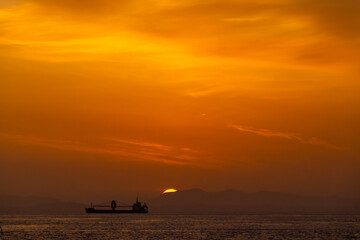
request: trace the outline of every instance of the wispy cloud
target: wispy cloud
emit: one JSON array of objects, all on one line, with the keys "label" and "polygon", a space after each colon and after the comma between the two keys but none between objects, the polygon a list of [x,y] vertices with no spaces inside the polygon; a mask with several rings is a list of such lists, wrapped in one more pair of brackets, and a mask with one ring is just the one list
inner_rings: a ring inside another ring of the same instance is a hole
[{"label": "wispy cloud", "polygon": [[200,89],[189,89],[184,92],[185,95],[188,96],[196,98],[219,94],[225,92],[229,90],[229,88],[222,86],[215,86],[213,87],[206,88]]},{"label": "wispy cloud", "polygon": [[326,141],[315,137],[305,138],[293,133],[284,132],[276,131],[268,129],[256,128],[248,126],[238,125],[232,124],[228,124],[228,126],[233,128],[239,131],[254,134],[261,136],[268,137],[278,137],[291,140],[294,140],[304,144],[308,144],[321,146],[339,150],[343,150],[346,148],[339,146],[329,143]]},{"label": "wispy cloud", "polygon": [[85,142],[55,139],[33,136],[29,136],[10,134],[0,134],[1,138],[20,144],[33,145],[69,151],[77,151],[91,153],[112,155],[116,155],[128,158],[130,160],[145,160],[175,165],[194,165],[201,166],[196,155],[197,151],[193,150],[190,151],[189,148],[177,147],[169,146],[157,143],[123,139],[113,138],[104,138],[105,142],[100,146],[95,146]]},{"label": "wispy cloud", "polygon": [[241,18],[227,18],[223,19],[224,21],[231,22],[253,22],[258,21],[263,19],[264,18],[256,17],[245,17]]},{"label": "wispy cloud", "polygon": [[262,136],[273,137],[279,137],[289,139],[294,139],[299,141],[303,140],[301,138],[294,134],[290,133],[275,131],[267,129],[256,128],[252,127],[239,125],[229,124],[228,126],[236,129],[240,131],[245,132],[251,133]]},{"label": "wispy cloud", "polygon": [[132,140],[123,139],[115,138],[107,138],[110,140],[121,143],[125,144],[141,146],[144,147],[155,148],[160,150],[169,151],[173,149],[173,147],[157,143],[149,142],[138,141]]}]

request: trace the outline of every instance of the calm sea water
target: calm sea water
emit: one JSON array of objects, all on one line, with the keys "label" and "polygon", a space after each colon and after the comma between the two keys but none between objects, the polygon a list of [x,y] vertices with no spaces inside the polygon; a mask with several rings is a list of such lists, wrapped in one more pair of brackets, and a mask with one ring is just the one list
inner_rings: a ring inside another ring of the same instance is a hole
[{"label": "calm sea water", "polygon": [[59,216],[37,215],[33,216],[25,215],[0,215],[0,223],[3,229],[0,239],[119,239],[360,239],[360,216],[348,215],[160,215],[149,214],[145,215],[83,215]]}]

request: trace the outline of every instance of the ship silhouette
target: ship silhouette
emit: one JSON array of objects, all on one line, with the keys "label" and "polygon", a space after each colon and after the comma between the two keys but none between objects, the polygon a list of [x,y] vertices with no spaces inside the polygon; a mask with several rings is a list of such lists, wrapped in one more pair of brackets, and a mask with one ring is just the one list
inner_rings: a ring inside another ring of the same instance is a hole
[{"label": "ship silhouette", "polygon": [[[115,200],[112,201],[110,205],[92,205],[88,208],[85,208],[87,214],[88,213],[148,213],[148,207],[145,202],[143,205],[142,203],[138,201],[138,198],[136,198],[136,202],[131,206],[132,205],[125,205],[117,206],[117,204]],[[124,209],[115,209],[117,208],[126,208]],[[97,209],[94,208],[96,207]]]}]

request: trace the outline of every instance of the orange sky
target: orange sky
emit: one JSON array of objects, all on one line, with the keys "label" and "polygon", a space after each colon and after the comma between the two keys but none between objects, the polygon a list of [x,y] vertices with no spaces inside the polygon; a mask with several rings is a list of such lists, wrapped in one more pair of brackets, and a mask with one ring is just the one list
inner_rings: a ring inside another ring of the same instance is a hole
[{"label": "orange sky", "polygon": [[234,188],[245,191],[269,190],[303,194],[360,196],[360,164],[359,160],[360,132],[360,2],[356,0],[341,1],[337,0],[219,0],[207,1],[133,0],[121,1],[99,0],[80,1],[62,0],[0,0],[0,189],[3,194],[51,196],[84,199],[96,196],[111,196],[119,193],[160,192],[165,188],[187,189],[197,187],[212,191]]}]

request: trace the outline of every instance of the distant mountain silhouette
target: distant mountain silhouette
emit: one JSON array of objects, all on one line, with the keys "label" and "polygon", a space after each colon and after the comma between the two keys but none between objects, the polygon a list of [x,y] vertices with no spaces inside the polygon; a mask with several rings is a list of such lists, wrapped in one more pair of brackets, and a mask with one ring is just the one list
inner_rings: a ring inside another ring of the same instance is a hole
[{"label": "distant mountain silhouette", "polygon": [[246,193],[235,190],[229,190],[221,192],[207,192],[200,189],[192,189],[164,194],[155,199],[150,202],[150,209],[152,212],[167,213],[240,213],[356,213],[360,213],[360,202],[356,201],[332,197],[307,197],[278,192],[269,192],[263,191],[252,193]]},{"label": "distant mountain silhouette", "polygon": [[52,198],[42,197],[30,197],[8,196],[0,196],[0,213],[3,214],[71,214],[84,213],[85,205],[80,203],[70,202],[65,202],[57,200]]},{"label": "distant mountain silhouette", "polygon": [[[334,197],[314,197],[300,196],[286,193],[261,191],[253,193],[247,193],[235,190],[228,190],[220,192],[209,192],[199,189],[190,189],[171,193],[163,194],[147,202],[150,213],[181,214],[264,214],[277,213],[281,214],[304,213],[331,213],[360,214],[360,201],[346,199]],[[86,214],[84,209],[88,205],[80,203],[60,201],[52,198],[41,197],[0,196],[0,214]]]}]

